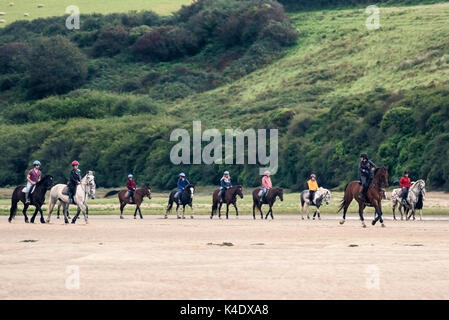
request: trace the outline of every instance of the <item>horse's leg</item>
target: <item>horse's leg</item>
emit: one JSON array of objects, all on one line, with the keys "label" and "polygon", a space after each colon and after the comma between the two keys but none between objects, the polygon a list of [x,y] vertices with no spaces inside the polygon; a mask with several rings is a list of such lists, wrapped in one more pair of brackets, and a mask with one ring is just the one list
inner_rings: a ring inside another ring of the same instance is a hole
[{"label": "horse's leg", "polygon": [[60,214],[61,202],[58,203],[57,212],[57,219],[60,219]]},{"label": "horse's leg", "polygon": [[253,219],[255,220],[256,219],[255,215],[255,211],[256,205],[253,201]]},{"label": "horse's leg", "polygon": [[126,203],[122,202],[120,204],[120,219],[124,219],[123,212],[124,208],[126,205]]},{"label": "horse's leg", "polygon": [[34,223],[36,215],[37,215],[38,211],[38,205],[37,207],[36,205],[35,210],[30,221],[32,223]]},{"label": "horse's leg", "polygon": [[191,219],[194,219],[193,213],[194,214],[193,206],[194,205],[190,204],[189,205],[191,209],[191,217],[190,215]]},{"label": "horse's leg", "polygon": [[319,207],[317,207],[317,211],[316,211],[318,218],[318,220],[321,220],[320,216],[320,212]]},{"label": "horse's leg", "polygon": [[396,220],[395,212],[397,204],[396,202],[393,202],[392,211],[393,209],[393,219]]},{"label": "horse's leg", "polygon": [[45,224],[45,220],[43,214],[43,212],[41,206],[39,206],[40,218],[40,222],[44,224]]},{"label": "horse's leg", "polygon": [[301,215],[301,219],[304,220],[304,215],[303,214],[304,208],[303,204],[302,206],[300,202],[299,206],[299,210]]},{"label": "horse's leg", "polygon": [[272,209],[271,204],[270,207],[265,217],[265,219],[267,219]]},{"label": "horse's leg", "polygon": [[415,220],[414,208],[413,204],[410,209],[409,208],[410,214],[407,219],[408,221],[413,214],[413,220]]},{"label": "horse's leg", "polygon": [[185,205],[183,204],[182,218],[183,219],[185,219]]},{"label": "horse's leg", "polygon": [[218,216],[220,220],[221,218],[221,214],[222,202],[219,203],[218,212]]},{"label": "horse's leg", "polygon": [[226,203],[226,219],[228,219],[229,207],[229,203]]},{"label": "horse's leg", "polygon": [[366,223],[365,225],[363,214],[363,210],[365,206],[363,204],[359,203],[359,215],[362,225],[363,228],[366,228]]},{"label": "horse's leg", "polygon": [[134,215],[134,219],[136,219],[137,211],[138,211],[138,207],[137,204],[135,210]]},{"label": "horse's leg", "polygon": [[22,212],[24,216],[25,220],[25,223],[29,223],[29,221],[28,217],[26,213],[29,206],[29,204],[25,204],[23,209]]},{"label": "horse's leg", "polygon": [[316,209],[313,215],[313,219],[314,221],[317,214],[317,209]]},{"label": "horse's leg", "polygon": [[233,205],[235,209],[236,213],[236,217],[238,220],[238,209],[236,204],[234,201]]},{"label": "horse's leg", "polygon": [[262,204],[258,204],[258,210],[259,210],[261,215],[261,219],[263,219]]},{"label": "horse's leg", "polygon": [[50,199],[49,208],[49,212],[47,217],[47,221],[45,222],[50,223],[51,217],[55,204],[52,199]]},{"label": "horse's leg", "polygon": [[143,217],[140,206],[139,204],[139,214],[141,219],[143,219]]},{"label": "horse's leg", "polygon": [[[69,223],[68,214],[68,209],[69,205],[68,204],[64,204],[63,208],[63,212],[65,224],[67,224]],[[77,212],[73,218],[72,221],[73,225],[75,223],[79,216],[80,211],[78,207]]]},{"label": "horse's leg", "polygon": [[177,206],[176,207],[177,219],[181,219],[181,217],[179,215],[179,204],[177,201],[176,204]]},{"label": "horse's leg", "polygon": [[304,204],[306,205],[306,209],[307,217],[308,221],[310,219],[309,212],[310,207],[308,203]]},{"label": "horse's leg", "polygon": [[85,207],[80,210],[82,210],[86,225],[87,224],[88,224],[87,208],[87,207],[86,205],[82,205]]},{"label": "horse's leg", "polygon": [[422,209],[419,209],[420,221],[422,221]]},{"label": "horse's leg", "polygon": [[[399,204],[399,209],[401,216],[401,220],[403,220],[403,215],[402,208],[403,208],[402,204]],[[404,210],[405,212],[405,207]]]},{"label": "horse's leg", "polygon": [[375,225],[377,221],[380,221],[382,227],[386,227],[385,226],[383,222],[382,212],[380,202],[379,205],[375,205],[375,209],[377,216],[372,222],[372,225]]}]

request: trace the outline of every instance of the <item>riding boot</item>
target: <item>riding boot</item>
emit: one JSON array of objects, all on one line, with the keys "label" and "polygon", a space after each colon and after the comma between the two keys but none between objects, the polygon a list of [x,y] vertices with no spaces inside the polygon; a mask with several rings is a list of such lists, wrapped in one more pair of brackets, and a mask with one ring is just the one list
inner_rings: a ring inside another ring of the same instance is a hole
[{"label": "riding boot", "polygon": [[28,204],[29,204],[30,200],[29,202],[29,193],[25,193],[25,203]]}]

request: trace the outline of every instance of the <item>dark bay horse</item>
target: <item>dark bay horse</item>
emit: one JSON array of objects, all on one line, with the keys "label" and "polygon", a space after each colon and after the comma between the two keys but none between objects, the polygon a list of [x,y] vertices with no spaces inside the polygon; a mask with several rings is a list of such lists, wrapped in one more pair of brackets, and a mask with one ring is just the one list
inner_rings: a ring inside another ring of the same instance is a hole
[{"label": "dark bay horse", "polygon": [[119,191],[115,190],[109,192],[104,196],[105,198],[113,195],[118,193],[118,197],[120,204],[120,219],[124,219],[123,213],[124,207],[128,204],[133,205],[137,205],[134,214],[134,219],[136,219],[137,212],[139,212],[140,218],[143,219],[143,216],[140,207],[145,197],[148,197],[148,199],[152,199],[151,192],[151,188],[146,184],[143,188],[137,189],[134,195],[134,202],[130,202],[130,198],[127,196],[128,190],[124,189]]},{"label": "dark bay horse", "polygon": [[23,211],[22,211],[25,218],[25,222],[28,223],[28,217],[26,213],[27,209],[31,205],[35,206],[35,211],[31,219],[31,223],[34,223],[36,215],[39,212],[41,216],[40,221],[41,223],[45,223],[42,210],[41,208],[45,201],[45,196],[47,191],[52,187],[54,178],[50,175],[46,175],[36,184],[33,193],[30,193],[30,203],[28,204],[25,203],[25,193],[22,191],[25,186],[19,186],[14,189],[11,200],[10,216],[8,220],[10,223],[14,218],[17,211],[17,205],[20,200],[24,205]]},{"label": "dark bay horse", "polygon": [[[190,184],[186,186],[182,192],[181,199],[181,204],[183,208],[182,217],[182,219],[185,219],[184,215],[185,211],[185,206],[188,205],[191,209],[191,219],[193,219],[193,209],[192,204],[195,188],[194,184]],[[181,219],[178,212],[180,206],[175,196],[178,191],[177,189],[171,191],[169,198],[168,204],[164,218],[167,219],[168,212],[169,213],[170,213],[173,206],[173,203],[176,202],[176,207],[177,219]]]},{"label": "dark bay horse", "polygon": [[382,216],[381,201],[383,199],[384,193],[383,188],[388,187],[388,165],[383,167],[380,167],[375,170],[374,177],[368,188],[367,197],[369,202],[363,201],[358,197],[362,190],[362,184],[358,181],[351,181],[345,188],[344,196],[338,211],[339,213],[343,208],[343,218],[340,222],[342,225],[345,221],[346,214],[349,206],[353,199],[356,199],[359,205],[359,215],[363,227],[367,227],[364,222],[363,211],[367,205],[375,207],[376,216],[372,223],[373,226],[379,220],[384,228],[385,227]]},{"label": "dark bay horse", "polygon": [[[237,196],[240,196],[241,199],[243,199],[243,189],[241,185],[237,185],[232,187],[227,190],[225,195],[226,211],[226,219],[228,219],[229,206],[231,203],[234,207],[236,212],[236,218],[238,218],[238,209],[236,204],[237,202]],[[213,192],[212,199],[212,205],[211,220],[213,217],[214,213],[216,213],[218,207],[218,216],[221,220],[221,208],[223,204],[220,200],[221,200],[221,196],[219,195],[220,189],[218,189]]]},{"label": "dark bay horse", "polygon": [[282,188],[274,187],[272,189],[268,190],[266,195],[265,196],[263,203],[260,200],[259,193],[262,189],[259,187],[255,189],[254,189],[252,194],[253,196],[253,218],[256,219],[255,216],[255,208],[257,207],[258,210],[261,214],[261,219],[263,219],[262,205],[264,204],[268,204],[269,205],[269,209],[265,217],[266,220],[269,214],[271,217],[274,220],[272,207],[277,198],[275,197],[279,197],[280,201],[283,201],[283,190]]}]

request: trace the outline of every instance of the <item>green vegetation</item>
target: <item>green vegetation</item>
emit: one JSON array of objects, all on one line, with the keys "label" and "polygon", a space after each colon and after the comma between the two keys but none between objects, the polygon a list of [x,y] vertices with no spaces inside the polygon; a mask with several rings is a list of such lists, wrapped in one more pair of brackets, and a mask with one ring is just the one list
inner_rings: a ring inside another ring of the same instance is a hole
[{"label": "green vegetation", "polygon": [[[447,83],[449,64],[449,30],[444,23],[449,17],[449,4],[419,6],[381,7],[380,30],[366,30],[364,8],[314,11],[292,11],[285,14],[278,2],[265,0],[200,0],[167,18],[148,11],[105,15],[83,15],[83,27],[78,31],[67,31],[62,17],[12,23],[0,31],[0,96],[6,106],[1,110],[0,143],[3,151],[0,155],[0,185],[22,184],[26,170],[35,158],[43,162],[45,172],[55,175],[60,182],[65,181],[71,159],[80,159],[82,170],[95,169],[98,186],[107,187],[121,185],[129,172],[133,172],[139,183],[147,182],[161,190],[173,187],[178,173],[185,170],[191,181],[201,185],[217,184],[225,165],[174,166],[169,159],[171,130],[181,127],[191,130],[192,120],[201,120],[210,128],[280,128],[280,169],[273,179],[274,184],[300,191],[311,171],[317,172],[320,184],[330,188],[340,188],[357,176],[358,155],[365,150],[377,164],[390,164],[392,181],[408,168],[413,178],[425,178],[429,187],[449,189],[449,90]],[[63,41],[79,59],[79,67],[71,65],[57,74],[47,67],[57,58],[51,57],[39,63],[46,67],[35,71],[66,79],[64,73],[80,75],[70,88],[58,79],[42,90],[33,80],[29,58],[36,54],[36,42]],[[230,166],[234,183],[254,186],[260,183],[256,165]]]}]

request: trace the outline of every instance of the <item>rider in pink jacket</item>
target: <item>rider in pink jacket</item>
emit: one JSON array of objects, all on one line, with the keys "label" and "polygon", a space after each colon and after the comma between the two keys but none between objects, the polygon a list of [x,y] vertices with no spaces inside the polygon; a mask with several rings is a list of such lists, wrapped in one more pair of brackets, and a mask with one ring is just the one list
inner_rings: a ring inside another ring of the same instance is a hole
[{"label": "rider in pink jacket", "polygon": [[264,198],[268,190],[272,188],[272,184],[269,171],[265,171],[262,180],[262,191],[261,200],[263,203],[264,199]]}]

